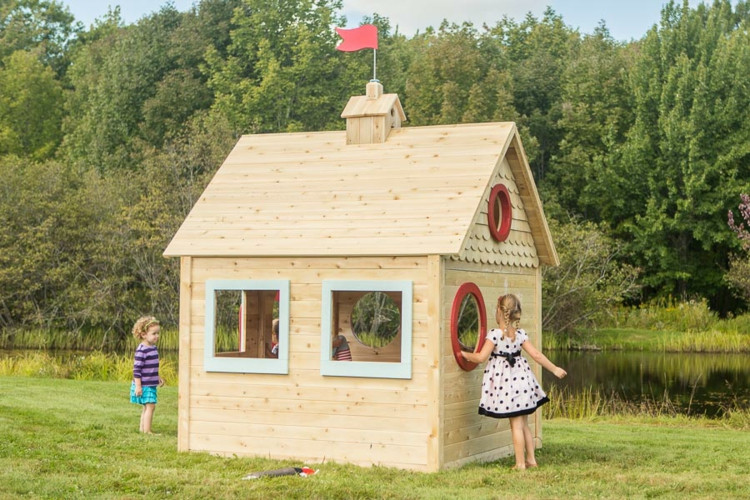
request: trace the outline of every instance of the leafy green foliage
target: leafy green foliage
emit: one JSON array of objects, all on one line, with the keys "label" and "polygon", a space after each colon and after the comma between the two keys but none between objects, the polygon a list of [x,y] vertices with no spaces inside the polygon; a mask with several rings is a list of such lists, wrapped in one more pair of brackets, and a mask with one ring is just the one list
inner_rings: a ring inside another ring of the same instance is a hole
[{"label": "leafy green foliage", "polygon": [[637,206],[637,201],[623,192],[613,192],[612,178],[621,158],[620,148],[633,122],[631,97],[627,87],[627,69],[630,64],[629,53],[623,45],[614,41],[605,26],[600,26],[592,35],[584,36],[580,44],[576,46],[564,71],[562,92],[561,115],[558,125],[564,132],[557,154],[552,158],[550,168],[542,186],[545,199],[559,203],[569,211],[596,222],[607,221],[622,217],[625,205]]},{"label": "leafy green foliage", "polygon": [[[372,52],[341,53],[334,49],[340,40],[332,28],[344,24],[339,0],[202,0],[185,13],[169,5],[129,26],[123,23],[117,7],[85,31],[58,1],[10,0],[0,3],[0,171],[4,181],[0,203],[0,327],[50,328],[56,331],[102,329],[121,343],[132,319],[149,310],[170,323],[177,318],[178,262],[160,255],[214,171],[241,133],[341,129],[340,113],[350,95],[359,95],[372,74]],[[548,270],[546,275],[554,286],[545,286],[546,316],[561,330],[588,318],[575,313],[563,320],[561,297],[575,297],[587,311],[622,296],[619,292],[638,267],[643,300],[657,296],[704,297],[720,312],[741,309],[728,291],[745,286],[734,278],[747,275],[745,256],[729,257],[741,247],[723,219],[740,193],[750,191],[750,96],[745,82],[750,71],[750,2],[719,0],[710,5],[666,4],[661,21],[640,40],[628,43],[615,42],[603,24],[590,35],[580,34],[549,8],[541,18],[505,19],[483,28],[448,22],[407,39],[376,13],[364,20],[379,27],[378,75],[388,92],[398,92],[411,125],[516,120],[548,214],[578,222],[557,225],[560,254],[590,258],[589,264],[569,260],[568,272]],[[588,264],[605,272],[607,279],[575,282]],[[576,296],[580,287],[593,289],[591,296]]]},{"label": "leafy green foliage", "polygon": [[606,236],[592,223],[581,222],[574,219],[566,223],[551,220],[550,226],[560,259],[560,266],[543,268],[543,282],[542,325],[544,330],[559,333],[569,333],[590,325],[596,318],[638,291],[636,281],[639,273],[638,269],[618,263],[616,259],[622,247]]},{"label": "leafy green foliage", "polygon": [[81,27],[74,25],[74,17],[63,3],[55,0],[3,0],[0,4],[0,61],[17,51],[26,51],[38,53],[44,64],[53,68],[56,74],[60,75],[64,74],[67,64],[67,49],[72,37],[81,31]]},{"label": "leafy green foliage", "polygon": [[690,11],[686,3],[680,8],[671,3],[663,10],[661,26],[650,31],[642,43],[640,56],[633,67],[631,85],[635,97],[635,121],[623,146],[622,161],[614,173],[615,192],[637,198],[641,207],[632,207],[611,223],[630,243],[628,247],[632,262],[644,268],[644,284],[653,291],[686,295],[691,291],[713,296],[720,293],[727,252],[732,245],[730,231],[721,230],[729,202],[750,179],[750,153],[745,142],[748,132],[747,123],[750,95],[739,88],[738,83],[750,70],[750,38],[727,1]]},{"label": "leafy green foliage", "polygon": [[342,19],[335,14],[341,7],[340,1],[244,0],[234,19],[237,26],[232,33],[232,40],[225,58],[215,50],[208,50],[207,61],[211,76],[209,83],[216,96],[215,111],[227,117],[235,129],[251,133],[341,128],[339,116],[348,96],[342,94],[340,87],[335,84],[339,79],[341,60],[335,49],[338,39],[333,27],[343,25]]},{"label": "leafy green foliage", "polygon": [[53,70],[44,66],[33,52],[16,51],[3,60],[0,66],[0,155],[13,154],[39,160],[51,157],[62,138],[61,125],[63,110],[61,105],[63,93],[62,86],[56,79]]},{"label": "leafy green foliage", "polygon": [[69,170],[57,163],[25,164],[16,157],[0,157],[0,178],[4,179],[0,187],[0,224],[4,229],[0,233],[0,325],[31,324],[49,326],[68,316],[63,312],[70,304],[66,303],[65,290],[79,275],[85,258],[83,242],[87,240],[89,206],[77,204],[76,193],[71,188],[72,181]]}]

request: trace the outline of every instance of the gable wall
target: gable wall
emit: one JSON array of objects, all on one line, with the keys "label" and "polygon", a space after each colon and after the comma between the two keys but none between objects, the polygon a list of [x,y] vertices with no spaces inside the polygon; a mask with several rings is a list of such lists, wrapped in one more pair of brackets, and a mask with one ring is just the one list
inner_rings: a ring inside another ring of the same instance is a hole
[{"label": "gable wall", "polygon": [[[442,417],[443,467],[459,466],[475,460],[484,461],[493,460],[513,453],[508,419],[494,419],[478,415],[477,411],[479,403],[484,365],[480,365],[471,371],[464,371],[455,360],[451,345],[450,319],[453,300],[460,285],[467,282],[475,282],[482,294],[487,314],[487,331],[497,327],[495,312],[498,297],[507,293],[513,293],[519,296],[523,311],[520,326],[529,334],[530,342],[539,347],[541,339],[541,282],[539,268],[498,266],[453,261],[446,258],[445,267],[445,278],[442,299],[441,347],[442,381],[441,387]],[[534,435],[541,440],[541,425],[538,411],[528,421]],[[541,369],[536,363],[531,362],[532,369],[540,381]]]},{"label": "gable wall", "polygon": [[[500,265],[508,265],[529,268],[536,268],[539,264],[539,260],[528,218],[515,180],[512,173],[507,159],[503,158],[496,173],[489,184],[482,197],[479,208],[462,251],[459,256],[452,259],[467,262]],[[511,196],[512,216],[511,233],[505,241],[499,243],[492,238],[488,226],[488,206],[491,187],[499,183],[505,184]]]}]

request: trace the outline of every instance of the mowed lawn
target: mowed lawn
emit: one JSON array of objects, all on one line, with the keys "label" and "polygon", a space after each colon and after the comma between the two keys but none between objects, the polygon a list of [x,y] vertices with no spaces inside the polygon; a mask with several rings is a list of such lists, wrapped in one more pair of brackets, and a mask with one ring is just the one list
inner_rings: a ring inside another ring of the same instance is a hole
[{"label": "mowed lawn", "polygon": [[[176,452],[177,396],[176,387],[162,388],[154,422],[156,437],[138,434],[139,408],[128,402],[129,385],[121,382],[97,382],[0,376],[0,498],[430,498],[750,498],[750,432],[665,417],[653,419],[605,419],[593,421],[545,420],[543,449],[538,452],[540,468],[523,472],[511,472],[512,459],[431,474],[408,472],[382,467],[364,468],[334,463],[304,463],[256,458],[223,458],[201,453],[180,453]],[[242,477],[251,472],[304,464],[320,470],[317,475],[306,478],[295,476],[243,481]]]}]

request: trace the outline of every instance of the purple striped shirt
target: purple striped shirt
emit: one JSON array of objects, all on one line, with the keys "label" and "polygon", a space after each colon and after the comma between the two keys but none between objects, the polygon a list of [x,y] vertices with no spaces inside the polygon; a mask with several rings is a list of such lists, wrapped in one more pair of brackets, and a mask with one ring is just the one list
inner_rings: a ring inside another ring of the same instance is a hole
[{"label": "purple striped shirt", "polygon": [[144,344],[139,344],[135,352],[134,360],[133,375],[134,379],[141,379],[141,386],[159,386],[159,356],[156,346],[148,346]]}]

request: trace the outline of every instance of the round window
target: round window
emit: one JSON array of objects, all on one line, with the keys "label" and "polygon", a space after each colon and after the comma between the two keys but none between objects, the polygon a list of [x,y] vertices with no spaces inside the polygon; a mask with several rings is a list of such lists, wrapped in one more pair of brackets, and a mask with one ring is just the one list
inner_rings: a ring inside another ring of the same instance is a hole
[{"label": "round window", "polygon": [[451,314],[451,339],[454,357],[461,368],[468,371],[472,370],[478,365],[468,361],[461,356],[460,351],[477,352],[484,343],[486,336],[486,312],[482,295],[478,287],[473,283],[464,283],[459,288],[454,298]]},{"label": "round window", "polygon": [[473,352],[476,346],[478,340],[480,327],[479,316],[479,308],[476,297],[472,294],[468,294],[463,297],[460,307],[458,317],[457,334],[459,343],[462,350]]},{"label": "round window", "polygon": [[502,184],[497,184],[492,188],[489,199],[488,212],[488,223],[491,235],[496,241],[501,242],[506,240],[510,232],[512,219],[512,210],[509,193],[506,187]]},{"label": "round window", "polygon": [[352,331],[356,339],[364,345],[374,348],[384,347],[394,340],[398,334],[401,324],[400,306],[387,293],[377,291],[367,293],[356,302],[353,308],[351,318]]}]

